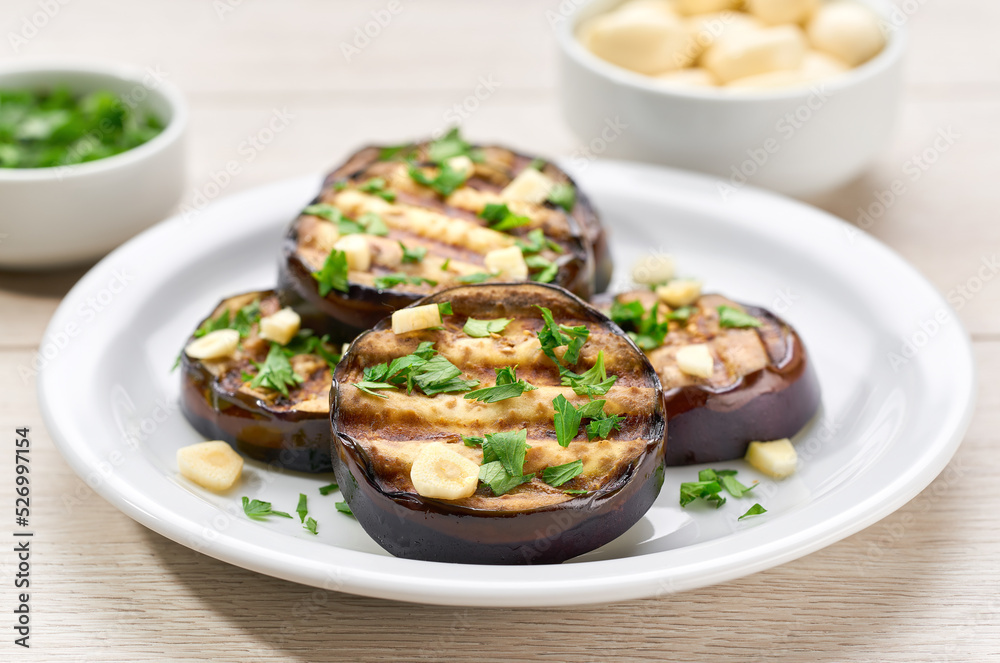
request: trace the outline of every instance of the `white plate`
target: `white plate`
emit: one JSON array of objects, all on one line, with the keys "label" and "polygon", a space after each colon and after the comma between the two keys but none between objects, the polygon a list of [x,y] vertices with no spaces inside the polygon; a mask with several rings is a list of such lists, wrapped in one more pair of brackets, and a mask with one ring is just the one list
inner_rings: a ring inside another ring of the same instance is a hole
[{"label": "white plate", "polygon": [[[68,295],[50,323],[41,350],[48,359],[39,379],[39,397],[49,431],[72,468],[116,507],[157,532],[208,555],[258,572],[329,589],[400,600],[457,605],[531,606],[611,601],[664,594],[730,580],[798,558],[870,525],[912,499],[947,465],[967,428],[974,405],[974,368],[968,336],[941,296],[913,269],[883,245],[827,214],[774,195],[748,189],[724,203],[710,178],[647,166],[597,161],[576,172],[609,226],[620,279],[627,279],[628,266],[643,253],[658,249],[677,255],[682,272],[706,278],[708,289],[773,309],[797,326],[814,361],[823,390],[822,414],[797,438],[801,471],[781,483],[766,481],[748,498],[730,501],[721,510],[678,506],[679,483],[696,478],[697,468],[670,468],[659,500],[634,528],[609,545],[563,565],[540,567],[484,567],[396,559],[383,552],[352,518],[334,511],[339,493],[323,497],[316,491],[333,477],[271,472],[250,461],[242,484],[225,497],[207,493],[177,476],[175,449],[201,439],[177,410],[179,376],[169,368],[192,328],[221,297],[274,284],[279,240],[287,223],[318,190],[315,176],[283,182],[219,201],[193,219],[173,218],[136,237],[93,268]],[[241,513],[242,494],[272,502],[277,509],[293,512],[300,491],[309,495],[310,512],[319,522],[319,536],[309,535],[296,521],[252,522]],[[757,500],[769,513],[740,522],[736,518]],[[740,461],[718,465],[740,469],[740,479],[762,478]]]}]

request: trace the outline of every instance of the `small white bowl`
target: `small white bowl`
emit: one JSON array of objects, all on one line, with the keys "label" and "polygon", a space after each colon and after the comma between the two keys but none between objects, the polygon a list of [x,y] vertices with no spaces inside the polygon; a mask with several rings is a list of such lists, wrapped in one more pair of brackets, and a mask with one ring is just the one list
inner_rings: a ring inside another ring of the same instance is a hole
[{"label": "small white bowl", "polygon": [[0,268],[35,269],[72,265],[92,261],[147,227],[170,215],[185,186],[184,134],[188,115],[185,103],[176,88],[155,71],[122,66],[43,62],[39,63],[11,63],[0,66],[0,89],[48,89],[61,84],[77,95],[105,89],[132,101],[137,112],[156,114],[166,128],[153,139],[124,153],[91,162],[60,167],[21,169],[0,168]]},{"label": "small white bowl", "polygon": [[[572,159],[579,165],[595,157],[631,159],[696,170],[720,177],[720,195],[726,196],[748,183],[791,195],[806,196],[837,187],[860,174],[886,145],[895,125],[900,102],[905,31],[901,25],[887,34],[887,47],[870,61],[839,76],[805,87],[755,91],[669,87],[652,78],[617,67],[590,53],[578,40],[575,31],[582,20],[605,12],[620,4],[621,0],[587,0],[557,27],[560,50],[560,98],[566,121],[587,146]],[[888,26],[891,7],[881,0],[856,0],[873,8]]]}]

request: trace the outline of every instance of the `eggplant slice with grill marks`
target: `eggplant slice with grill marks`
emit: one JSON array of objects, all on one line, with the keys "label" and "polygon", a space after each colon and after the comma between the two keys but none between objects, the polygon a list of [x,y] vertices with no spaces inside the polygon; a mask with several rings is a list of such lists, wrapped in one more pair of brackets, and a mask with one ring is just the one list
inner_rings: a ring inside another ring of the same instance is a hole
[{"label": "eggplant slice with grill marks", "polygon": [[[194,333],[180,358],[182,372],[181,409],[193,427],[208,438],[226,440],[247,457],[289,469],[308,472],[331,471],[329,415],[329,393],[333,369],[339,357],[327,338],[314,335],[311,331],[285,326],[283,332],[294,335],[285,344],[261,337],[261,319],[279,313],[282,307],[274,291],[259,291],[224,299]],[[221,349],[212,341],[219,333],[230,343]],[[206,338],[213,347],[205,349]]]},{"label": "eggplant slice with grill marks", "polygon": [[[425,560],[487,564],[557,563],[589,551],[618,537],[638,521],[653,503],[662,485],[665,420],[660,382],[644,354],[606,316],[561,288],[536,284],[484,284],[457,287],[428,296],[419,305],[441,304],[445,311],[441,327],[395,334],[388,318],[354,341],[335,371],[331,410],[337,480],[357,520],[380,545],[395,556]],[[541,306],[552,314],[546,323]]]},{"label": "eggplant slice with grill marks", "polygon": [[[715,462],[743,458],[750,442],[793,437],[812,419],[821,404],[819,383],[802,341],[793,328],[765,309],[739,304],[717,294],[700,296],[692,305],[672,310],[650,290],[635,290],[598,303],[645,351],[661,380],[669,424],[666,460],[668,466]],[[699,376],[697,368],[685,365],[683,348],[706,346],[710,375]]]},{"label": "eggplant slice with grill marks", "polygon": [[348,341],[395,310],[439,290],[463,284],[520,280],[550,282],[585,298],[607,286],[612,271],[607,239],[590,202],[560,168],[497,146],[470,146],[455,131],[436,141],[392,148],[369,146],[356,153],[327,177],[319,197],[293,222],[285,238],[279,278],[281,300],[302,313],[306,323],[331,334],[335,341]]}]

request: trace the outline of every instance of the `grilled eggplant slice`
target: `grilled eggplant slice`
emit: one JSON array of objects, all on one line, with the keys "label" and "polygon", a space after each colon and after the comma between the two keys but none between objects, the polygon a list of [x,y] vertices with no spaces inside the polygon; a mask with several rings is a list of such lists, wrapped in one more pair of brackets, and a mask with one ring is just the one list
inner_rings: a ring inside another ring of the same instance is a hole
[{"label": "grilled eggplant slice", "polygon": [[328,176],[317,199],[293,222],[285,238],[279,280],[282,301],[300,311],[309,323],[327,331],[337,340],[348,341],[395,310],[439,290],[465,283],[529,280],[556,283],[585,298],[607,285],[612,271],[606,236],[590,203],[561,168],[497,146],[470,146],[455,131],[436,141],[392,148],[371,146],[360,150]]},{"label": "grilled eggplant slice", "polygon": [[[703,295],[690,306],[671,310],[650,290],[636,290],[599,302],[645,351],[662,382],[669,427],[666,460],[668,466],[712,462],[743,458],[751,441],[792,437],[812,419],[820,405],[820,387],[802,340],[792,327],[765,309],[736,303],[719,295]],[[706,346],[710,360],[706,377],[697,376],[697,366],[685,366],[693,346]]]},{"label": "grilled eggplant slice", "polygon": [[[221,439],[231,443],[246,457],[290,469],[308,472],[330,471],[329,393],[333,366],[339,358],[327,339],[315,336],[310,330],[301,330],[284,345],[261,337],[261,318],[273,315],[282,308],[274,291],[262,291],[243,294],[223,300],[192,336],[180,359],[182,371],[181,410],[194,428],[210,439]],[[210,359],[193,359],[191,343],[223,328],[231,336],[239,335],[239,345],[230,353]]]},{"label": "grilled eggplant slice", "polygon": [[[666,428],[660,382],[646,357],[613,322],[589,305],[559,287],[535,284],[486,284],[455,287],[429,296],[419,304],[439,304],[446,311],[441,328],[394,334],[388,318],[356,339],[335,371],[331,406],[336,478],[357,520],[380,545],[396,556],[416,559],[481,564],[559,563],[615,539],[639,520],[655,500],[663,481],[663,442]],[[427,454],[452,458],[441,466],[450,497],[429,496],[417,483],[415,464]],[[470,478],[465,490],[453,487]],[[552,314],[547,324],[541,306]]]}]

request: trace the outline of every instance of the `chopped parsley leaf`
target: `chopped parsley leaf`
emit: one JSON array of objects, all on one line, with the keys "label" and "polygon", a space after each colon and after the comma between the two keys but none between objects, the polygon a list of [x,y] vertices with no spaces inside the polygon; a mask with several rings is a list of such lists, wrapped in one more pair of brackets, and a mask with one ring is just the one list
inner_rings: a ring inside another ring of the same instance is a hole
[{"label": "chopped parsley leaf", "polygon": [[421,246],[410,248],[406,247],[400,240],[399,245],[403,252],[402,263],[419,263],[424,259],[427,253],[427,248]]},{"label": "chopped parsley leaf", "polygon": [[346,501],[339,501],[335,503],[335,507],[338,512],[343,513],[350,516],[354,515],[350,507]]},{"label": "chopped parsley leaf", "polygon": [[487,320],[480,320],[473,318],[468,318],[463,328],[464,333],[470,337],[479,338],[489,337],[492,334],[500,334],[513,319],[502,318]]},{"label": "chopped parsley leaf", "polygon": [[523,467],[528,446],[526,442],[527,430],[522,429],[517,431],[502,432],[487,434],[482,445],[484,463],[499,460],[502,464],[505,471],[512,476],[520,476],[523,472]]},{"label": "chopped parsley leaf", "polygon": [[577,434],[582,418],[578,410],[561,394],[560,394],[553,399],[552,403],[555,411],[554,418],[554,425],[558,442],[560,446],[567,447]]},{"label": "chopped parsley leaf", "polygon": [[358,186],[358,189],[363,192],[379,196],[388,202],[394,202],[396,198],[396,193],[386,188],[386,182],[383,178],[375,177]]},{"label": "chopped parsley leaf", "polygon": [[516,379],[516,366],[495,369],[496,375],[496,382],[494,386],[479,389],[465,394],[464,398],[485,403],[492,403],[520,396],[526,391],[536,390],[536,388],[522,379]]},{"label": "chopped parsley leaf", "polygon": [[479,214],[480,218],[484,219],[488,222],[491,229],[502,232],[510,230],[531,223],[530,217],[524,216],[519,216],[510,211],[508,207],[505,203],[488,203]]},{"label": "chopped parsley leaf", "polygon": [[378,157],[379,161],[404,160],[411,158],[416,149],[415,145],[411,143],[398,144],[400,145],[387,146],[380,149]]},{"label": "chopped parsley leaf", "polygon": [[349,292],[348,269],[347,255],[342,251],[334,249],[330,253],[321,269],[311,274],[318,283],[318,291],[321,296],[325,297],[334,289],[345,293]]},{"label": "chopped parsley leaf", "polygon": [[498,275],[498,273],[476,272],[457,277],[454,279],[456,282],[468,284],[480,283],[485,281]]},{"label": "chopped parsley leaf", "polygon": [[397,285],[405,284],[420,285],[425,283],[432,286],[437,286],[437,281],[418,276],[412,276],[399,272],[379,276],[374,279],[374,285],[377,290],[385,290]]},{"label": "chopped parsley leaf", "polygon": [[517,486],[532,480],[535,474],[513,476],[507,473],[501,461],[497,460],[491,462],[485,463],[480,467],[479,478],[481,481],[489,485],[494,494],[498,496],[505,494]]},{"label": "chopped parsley leaf", "polygon": [[484,443],[485,439],[483,437],[473,436],[462,436],[463,443],[468,447],[474,448],[477,447],[481,447]]},{"label": "chopped parsley leaf", "polygon": [[250,519],[261,520],[269,516],[278,516],[292,519],[291,515],[285,512],[273,510],[270,502],[266,502],[255,499],[252,500],[244,495],[242,498],[242,504],[244,512]]},{"label": "chopped parsley leaf", "polygon": [[361,225],[367,234],[379,236],[387,236],[390,231],[381,216],[373,212],[366,212],[359,217],[357,223]]},{"label": "chopped parsley leaf", "polygon": [[333,492],[339,490],[339,485],[336,483],[332,483],[325,486],[319,487],[319,491],[321,495],[326,496]]},{"label": "chopped parsley leaf", "polygon": [[462,371],[443,356],[436,353],[431,342],[422,342],[414,353],[394,359],[390,364],[384,363],[365,368],[363,372],[364,380],[354,384],[357,388],[366,393],[384,398],[388,398],[375,390],[399,388],[405,386],[409,393],[416,386],[429,396],[439,393],[467,391],[476,387],[480,384],[478,380],[466,380],[461,377]]},{"label": "chopped parsley leaf", "polygon": [[738,309],[727,306],[719,306],[717,309],[719,316],[719,326],[725,328],[742,328],[761,327],[762,323],[756,318]]},{"label": "chopped parsley leaf", "polygon": [[569,212],[573,209],[576,199],[576,191],[572,184],[565,182],[554,184],[549,194],[547,200],[551,203],[560,207]]},{"label": "chopped parsley leaf", "polygon": [[408,170],[408,174],[413,180],[422,185],[427,186],[443,196],[448,196],[464,184],[467,177],[466,173],[455,170],[446,162],[439,166],[437,174],[432,178],[415,166],[411,165]]},{"label": "chopped parsley leaf", "polygon": [[767,512],[767,511],[763,506],[756,502],[751,508],[737,519],[742,521],[743,519],[751,516],[763,514]]},{"label": "chopped parsley leaf", "polygon": [[304,529],[308,531],[314,535],[318,535],[318,524],[316,520],[309,516],[304,522]]},{"label": "chopped parsley leaf", "polygon": [[432,161],[439,164],[457,156],[467,156],[474,162],[481,162],[483,157],[480,151],[475,149],[461,136],[458,126],[451,129],[443,136],[432,142],[428,147],[428,158]]},{"label": "chopped parsley leaf", "polygon": [[548,239],[539,227],[528,232],[525,238],[519,238],[515,239],[515,244],[520,248],[525,255],[533,253],[537,253],[547,248],[557,253],[564,253],[564,248],[552,240]]},{"label": "chopped parsley leaf", "polygon": [[300,493],[298,503],[296,508],[296,512],[300,518],[300,522],[305,523],[305,518],[308,513],[307,501],[307,497],[304,493]]},{"label": "chopped parsley leaf", "polygon": [[262,364],[255,364],[259,372],[250,383],[251,388],[262,387],[278,391],[285,397],[289,397],[288,387],[302,383],[303,379],[294,372],[288,357],[281,346],[271,341],[269,353]]},{"label": "chopped parsley leaf", "polygon": [[569,481],[582,473],[583,467],[583,461],[579,459],[562,465],[546,467],[542,472],[542,481],[551,486],[557,487]]}]

